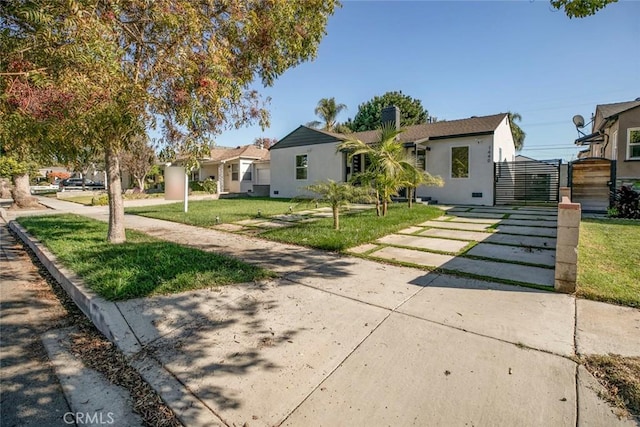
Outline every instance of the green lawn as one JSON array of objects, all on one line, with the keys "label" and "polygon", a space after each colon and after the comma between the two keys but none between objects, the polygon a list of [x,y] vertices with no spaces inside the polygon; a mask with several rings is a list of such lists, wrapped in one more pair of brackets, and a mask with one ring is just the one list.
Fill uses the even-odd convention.
[{"label": "green lawn", "polygon": [[258,235],[271,240],[308,246],[326,250],[339,251],[365,243],[408,227],[443,215],[443,211],[435,207],[417,204],[411,209],[407,208],[406,204],[394,204],[389,207],[389,211],[386,217],[376,217],[374,209],[354,214],[340,215],[340,230],[336,231],[332,228],[333,218],[324,218],[317,221],[298,224],[294,227],[269,230]]},{"label": "green lawn", "polygon": [[291,206],[293,210],[304,210],[314,206],[307,203],[297,203],[284,199],[254,198],[240,198],[236,199],[227,199],[196,201],[189,202],[187,214],[183,212],[184,206],[181,202],[167,205],[131,208],[125,209],[127,213],[203,227],[208,227],[216,224],[216,217],[220,218],[220,223],[228,223],[257,217],[259,210],[262,216],[267,216],[288,213]]},{"label": "green lawn", "polygon": [[18,222],[47,246],[58,258],[63,265],[80,276],[90,288],[109,300],[119,300],[157,294],[171,293],[236,283],[248,282],[274,276],[271,272],[223,255],[201,251],[160,240],[139,232],[127,231],[127,242],[119,245],[106,243],[107,224],[102,222],[75,215],[56,215],[50,216],[18,218]]},{"label": "green lawn", "polygon": [[621,304],[640,308],[640,221],[607,219],[600,220],[586,219],[581,222],[579,250],[578,275],[577,295],[585,298]]}]

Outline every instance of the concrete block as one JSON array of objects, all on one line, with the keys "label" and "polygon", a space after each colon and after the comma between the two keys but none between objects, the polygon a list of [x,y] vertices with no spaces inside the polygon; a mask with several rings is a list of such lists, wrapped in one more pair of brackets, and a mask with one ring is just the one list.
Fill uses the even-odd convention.
[{"label": "concrete block", "polygon": [[[581,218],[581,209],[576,209],[578,210],[563,208],[559,208],[558,212],[557,223],[559,227],[579,227]],[[578,208],[581,205],[577,204]]]},{"label": "concrete block", "polygon": [[562,245],[558,245],[556,249],[555,258],[556,262],[568,264],[577,264],[578,258],[578,254],[577,247],[573,246]]},{"label": "concrete block", "polygon": [[575,281],[567,281],[556,279],[554,288],[557,292],[566,293],[574,293],[576,288],[576,284]]},{"label": "concrete block", "polygon": [[573,263],[567,264],[569,263],[556,262],[555,275],[556,280],[571,281],[575,282],[577,278],[577,264]]},{"label": "concrete block", "polygon": [[575,227],[568,227],[558,226],[556,240],[557,238],[557,246],[570,246],[577,247],[579,240],[579,228]]}]

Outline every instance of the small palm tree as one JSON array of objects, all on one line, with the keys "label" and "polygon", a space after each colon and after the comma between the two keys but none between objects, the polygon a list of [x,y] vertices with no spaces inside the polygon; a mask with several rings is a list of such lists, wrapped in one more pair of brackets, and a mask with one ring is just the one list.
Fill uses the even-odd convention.
[{"label": "small palm tree", "polygon": [[326,202],[331,206],[333,215],[333,226],[335,230],[339,230],[339,221],[340,209],[345,207],[355,200],[366,200],[370,198],[370,194],[368,189],[361,187],[355,187],[349,183],[341,182],[339,183],[329,179],[329,180],[309,185],[305,189],[318,195],[314,200],[316,202]]},{"label": "small palm tree", "polygon": [[511,130],[513,138],[516,151],[520,151],[523,149],[524,141],[526,134],[514,121],[521,121],[522,119],[521,115],[518,113],[507,112],[508,116]]},{"label": "small palm tree", "polygon": [[445,183],[440,176],[434,176],[425,171],[414,167],[415,168],[405,168],[403,176],[403,185],[407,188],[408,207],[412,209],[414,194],[418,186],[425,185],[442,187]]},{"label": "small palm tree", "polygon": [[397,140],[397,136],[403,131],[384,124],[380,129],[380,138],[378,142],[372,144],[368,144],[356,139],[344,141],[337,147],[339,151],[345,151],[349,153],[349,159],[356,155],[364,154],[370,158],[370,164],[361,178],[372,186],[376,193],[376,206],[378,215],[387,216],[388,206],[392,196],[397,194],[399,189],[407,185],[407,176],[412,175],[418,177],[419,173],[413,159],[407,155],[403,144]]},{"label": "small palm tree", "polygon": [[306,124],[311,127],[318,127],[322,125],[322,130],[331,131],[335,130],[337,123],[336,118],[342,111],[347,109],[346,104],[337,104],[334,97],[330,98],[321,98],[314,111],[315,113],[322,121],[313,121]]}]

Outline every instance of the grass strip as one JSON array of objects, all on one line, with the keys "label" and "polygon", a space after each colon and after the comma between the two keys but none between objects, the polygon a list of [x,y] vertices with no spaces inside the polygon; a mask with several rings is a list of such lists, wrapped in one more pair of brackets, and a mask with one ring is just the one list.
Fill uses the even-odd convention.
[{"label": "grass strip", "polygon": [[274,273],[227,256],[199,250],[160,240],[139,232],[127,230],[127,242],[120,244],[111,244],[106,241],[108,224],[76,215],[67,215],[18,218],[18,222],[43,243],[59,260],[66,267],[80,276],[89,287],[108,300],[120,300],[147,296],[154,294],[167,294],[196,289],[215,287],[235,283],[249,282],[275,276]]},{"label": "grass strip", "polygon": [[640,221],[629,220],[599,219],[582,219],[580,230],[578,265],[577,295],[585,298],[635,307],[640,307],[640,269],[638,265],[640,258]]}]

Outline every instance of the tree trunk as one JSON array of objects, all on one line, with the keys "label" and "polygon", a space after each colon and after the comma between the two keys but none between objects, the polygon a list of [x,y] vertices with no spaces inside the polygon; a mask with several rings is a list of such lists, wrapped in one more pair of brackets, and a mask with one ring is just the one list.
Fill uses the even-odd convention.
[{"label": "tree trunk", "polygon": [[413,204],[413,193],[414,189],[411,187],[407,187],[408,203],[408,208],[412,208]]},{"label": "tree trunk", "polygon": [[335,230],[339,230],[339,207],[337,206],[333,206],[333,222],[334,228]]},{"label": "tree trunk", "polygon": [[375,204],[376,208],[376,216],[379,217],[381,216],[381,212],[380,197],[379,192],[380,191],[376,190],[376,196],[375,194],[376,200]]},{"label": "tree trunk", "polygon": [[14,206],[21,208],[32,208],[39,207],[39,203],[35,197],[31,196],[30,192],[29,179],[29,175],[30,174],[26,173],[21,175],[13,175],[12,180],[15,187],[11,190],[11,194],[14,201]]},{"label": "tree trunk", "polygon": [[146,176],[145,176],[138,178],[139,177],[135,177],[136,181],[137,181],[137,185],[140,190],[140,192],[144,193],[145,189],[145,180]]},{"label": "tree trunk", "polygon": [[107,146],[105,150],[105,160],[108,186],[109,212],[109,226],[107,240],[111,243],[122,243],[126,241],[124,222],[124,206],[122,192],[121,177],[118,152],[111,146]]},{"label": "tree trunk", "polygon": [[4,178],[0,178],[0,198],[5,199],[7,199],[12,198],[11,189],[11,187],[8,180]]}]

